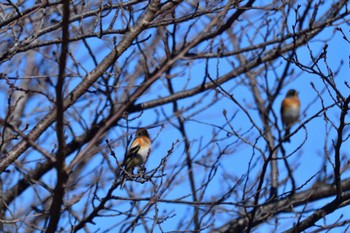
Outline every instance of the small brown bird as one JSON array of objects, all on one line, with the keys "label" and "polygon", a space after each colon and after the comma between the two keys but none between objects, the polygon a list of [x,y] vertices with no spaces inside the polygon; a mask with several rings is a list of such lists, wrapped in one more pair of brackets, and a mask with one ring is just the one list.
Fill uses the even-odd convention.
[{"label": "small brown bird", "polygon": [[[285,138],[290,134],[290,130],[291,126],[295,124],[299,119],[300,109],[300,101],[298,97],[298,93],[295,89],[290,89],[287,93],[285,98],[283,100],[281,106],[281,111],[282,123],[285,129],[285,134],[284,138]],[[284,140],[287,142],[290,142],[290,138]]]},{"label": "small brown bird", "polygon": [[128,176],[125,172],[126,171],[127,172],[132,174],[135,167],[140,167],[145,164],[147,160],[151,150],[151,141],[148,132],[145,128],[139,128],[136,132],[136,136],[129,149],[124,159],[123,164],[124,170],[122,175],[121,188],[122,189]]}]

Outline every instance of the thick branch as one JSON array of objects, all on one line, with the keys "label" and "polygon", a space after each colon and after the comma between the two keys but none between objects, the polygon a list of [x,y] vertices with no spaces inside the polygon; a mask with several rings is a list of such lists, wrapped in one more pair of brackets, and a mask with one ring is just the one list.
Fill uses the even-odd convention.
[{"label": "thick branch", "polygon": [[[159,6],[159,1],[153,1],[150,5],[149,9],[138,21],[130,30],[130,31],[124,38],[103,60],[95,69],[86,76],[83,80],[65,99],[63,103],[64,111],[74,104],[88,89],[99,77],[105,73],[108,68],[118,59],[120,55],[124,53],[126,49],[130,46],[135,38],[142,32],[144,28],[155,16],[157,10],[156,6]],[[49,113],[32,129],[28,135],[28,138],[33,141],[37,140],[42,133],[56,120],[57,109],[56,108]],[[23,140],[13,147],[11,151],[9,151],[8,156],[0,162],[0,174],[12,163],[25,151],[28,149],[29,145],[26,140]]]},{"label": "thick branch", "polygon": [[[308,203],[319,200],[336,195],[337,191],[333,184],[328,184],[318,183],[308,190],[297,193],[294,195],[289,197],[283,198],[274,202],[264,204],[259,207],[254,220],[251,224],[252,226],[256,226],[272,217],[284,212],[289,212],[291,208],[307,204]],[[212,231],[212,233],[229,233],[244,232],[248,225],[250,217],[250,212],[248,215],[243,217],[237,218],[228,223],[223,226]],[[342,181],[342,188],[345,192],[350,190],[350,179],[345,179],[347,180]]]},{"label": "thick branch", "polygon": [[56,87],[56,104],[57,114],[56,119],[57,122],[56,127],[58,146],[57,155],[55,165],[56,170],[57,174],[57,183],[53,194],[53,198],[50,210],[50,219],[46,233],[55,232],[61,215],[61,208],[63,201],[65,190],[65,185],[68,179],[68,175],[65,170],[65,158],[64,153],[65,149],[64,126],[64,108],[63,103],[64,99],[63,92],[63,88],[66,72],[65,73],[66,67],[69,42],[69,24],[70,6],[69,1],[63,1],[63,17],[62,34],[62,38],[61,53],[59,61],[59,75]]}]

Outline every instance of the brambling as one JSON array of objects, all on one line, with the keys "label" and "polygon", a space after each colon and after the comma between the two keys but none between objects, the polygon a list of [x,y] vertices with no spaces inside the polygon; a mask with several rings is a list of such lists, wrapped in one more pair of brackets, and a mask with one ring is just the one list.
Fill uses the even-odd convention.
[{"label": "brambling", "polygon": [[[290,134],[290,130],[291,126],[295,124],[299,119],[300,109],[300,102],[298,97],[298,93],[295,89],[290,89],[287,93],[285,98],[283,100],[281,106],[281,111],[282,123],[285,129],[285,138]],[[284,140],[287,142],[291,142],[289,138],[288,138]]]},{"label": "brambling", "polygon": [[151,141],[148,132],[145,128],[139,128],[136,132],[136,136],[131,145],[128,151],[125,156],[122,166],[124,167],[124,170],[122,175],[121,188],[122,189],[126,180],[129,176],[125,172],[133,174],[133,171],[135,167],[140,167],[145,164],[147,160],[151,150]]}]

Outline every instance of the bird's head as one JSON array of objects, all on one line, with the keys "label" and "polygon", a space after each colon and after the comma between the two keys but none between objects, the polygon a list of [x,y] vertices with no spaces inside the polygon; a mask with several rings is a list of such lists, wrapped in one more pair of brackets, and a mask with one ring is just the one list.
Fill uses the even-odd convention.
[{"label": "bird's head", "polygon": [[139,128],[136,132],[136,137],[145,136],[149,137],[149,136],[148,132],[146,128]]},{"label": "bird's head", "polygon": [[298,92],[294,89],[290,89],[290,91],[289,89],[286,95],[286,97],[294,97],[298,96]]}]

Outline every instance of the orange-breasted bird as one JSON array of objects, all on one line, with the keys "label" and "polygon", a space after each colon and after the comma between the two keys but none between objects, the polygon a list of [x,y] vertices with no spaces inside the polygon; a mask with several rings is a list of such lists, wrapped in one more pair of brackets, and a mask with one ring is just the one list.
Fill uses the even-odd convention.
[{"label": "orange-breasted bird", "polygon": [[[282,123],[285,129],[285,139],[290,133],[290,129],[292,125],[296,123],[299,119],[300,109],[300,102],[297,91],[293,89],[290,89],[287,93],[285,98],[283,100],[281,106],[281,111]],[[284,140],[287,142],[290,142],[290,138]]]},{"label": "orange-breasted bird", "polygon": [[135,167],[139,167],[143,166],[146,162],[150,153],[151,149],[151,141],[148,132],[145,128],[139,128],[136,132],[136,136],[131,145],[127,153],[126,154],[122,165],[124,169],[122,172],[121,189],[124,187],[124,182],[125,184],[126,179],[128,179],[128,174],[125,173],[127,172],[131,174],[132,174]]}]

